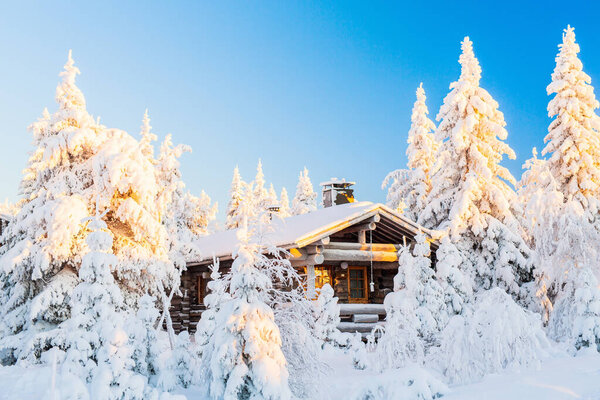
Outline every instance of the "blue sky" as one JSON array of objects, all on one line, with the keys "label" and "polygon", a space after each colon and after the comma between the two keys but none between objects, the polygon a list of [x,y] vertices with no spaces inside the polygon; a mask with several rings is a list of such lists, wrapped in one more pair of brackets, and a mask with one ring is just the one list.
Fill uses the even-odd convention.
[{"label": "blue sky", "polygon": [[0,158],[0,199],[17,200],[18,183],[30,149],[30,133],[25,128],[39,117],[44,107],[55,110],[54,91],[69,48],[82,72],[77,82],[85,95],[90,113],[101,118],[103,124],[137,135],[145,107],[149,109],[154,131],[161,137],[172,132],[174,141],[191,145],[194,153],[182,157],[184,179],[192,193],[204,189],[224,209],[233,168],[238,163],[245,180],[253,178],[258,157],[262,158],[266,177],[279,190],[284,185],[293,193],[299,171],[306,165],[315,184],[335,176],[357,181],[356,194],[359,200],[384,201],[386,193],[379,186],[388,171],[405,166],[406,141],[415,89],[423,81],[431,117],[435,116],[450,83],[458,78],[460,41],[469,34],[483,69],[482,84],[499,103],[507,123],[509,144],[516,150],[518,160],[504,162],[517,178],[534,145],[541,149],[548,124],[546,86],[549,81],[562,31],[569,24],[575,27],[585,70],[600,90],[600,30],[597,24],[600,8],[595,2],[433,2],[311,2],[307,1],[217,2],[66,2],[5,2],[0,18],[0,77],[0,134],[3,154]]}]

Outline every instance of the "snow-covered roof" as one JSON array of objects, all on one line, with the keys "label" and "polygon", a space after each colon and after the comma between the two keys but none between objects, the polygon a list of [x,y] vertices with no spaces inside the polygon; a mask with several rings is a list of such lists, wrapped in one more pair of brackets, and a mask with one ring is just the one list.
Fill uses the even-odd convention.
[{"label": "snow-covered roof", "polygon": [[[293,216],[283,219],[274,219],[272,225],[273,230],[269,234],[268,240],[278,247],[287,248],[300,248],[322,239],[373,216],[379,214],[413,232],[428,231],[382,204],[369,202],[354,202],[325,208],[301,215]],[[231,256],[237,243],[236,229],[214,233],[197,239],[196,244],[202,253],[202,259],[196,261],[199,263],[208,260],[212,260],[213,256],[221,258]]]}]

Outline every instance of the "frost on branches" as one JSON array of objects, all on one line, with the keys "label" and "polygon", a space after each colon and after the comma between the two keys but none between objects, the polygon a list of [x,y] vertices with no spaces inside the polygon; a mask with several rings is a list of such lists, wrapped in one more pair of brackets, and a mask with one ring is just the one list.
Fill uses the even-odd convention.
[{"label": "frost on branches", "polygon": [[[81,255],[88,251],[81,220],[95,211],[105,212],[104,220],[114,238],[113,249],[118,261],[112,271],[122,292],[126,308],[135,306],[136,298],[145,292],[155,292],[159,286],[170,288],[178,285],[179,268],[190,253],[192,236],[204,232],[208,221],[215,215],[205,194],[199,198],[184,194],[176,160],[181,153],[171,147],[169,138],[158,160],[154,160],[151,143],[154,139],[147,115],[142,130],[142,138],[139,142],[125,132],[100,125],[87,111],[84,96],[74,83],[78,71],[70,54],[55,95],[59,110],[52,114],[45,110],[42,117],[30,127],[33,134],[33,149],[22,177],[20,208],[7,228],[0,256],[1,314],[0,341],[4,362],[13,362],[18,358],[38,357],[40,350],[48,347],[49,332],[70,316],[69,296],[78,282],[78,270],[82,262]],[[18,349],[24,343],[36,343],[36,348]]]},{"label": "frost on branches", "polygon": [[245,222],[238,232],[239,243],[234,254],[235,258],[231,268],[231,279],[229,285],[231,298],[223,303],[215,314],[215,330],[207,345],[211,350],[211,356],[207,366],[210,390],[210,396],[215,399],[224,398],[287,399],[291,397],[288,381],[288,372],[285,359],[281,349],[281,338],[279,329],[275,323],[273,310],[268,306],[269,296],[268,292],[272,287],[272,280],[262,267],[266,257],[261,252],[260,245],[253,241],[254,235],[254,227],[248,228],[246,216]]},{"label": "frost on branches", "polygon": [[411,127],[408,134],[408,146],[406,151],[408,170],[397,170],[390,173],[383,182],[382,187],[390,186],[387,197],[388,206],[403,213],[411,220],[417,221],[420,213],[425,207],[427,197],[431,190],[431,174],[438,148],[434,135],[435,125],[428,117],[425,92],[421,83],[416,93],[417,99],[414,104],[411,119]]},{"label": "frost on branches", "polygon": [[600,260],[597,244],[600,240],[598,227],[597,204],[600,194],[598,189],[599,119],[594,110],[598,107],[589,76],[583,72],[573,29],[569,26],[564,33],[551,83],[547,89],[548,95],[555,94],[548,104],[549,116],[556,117],[550,125],[545,140],[547,144],[543,153],[549,156],[548,160],[538,159],[535,154],[526,164],[519,193],[524,205],[530,240],[535,247],[537,292],[545,320],[548,324],[548,333],[553,339],[569,343],[574,350],[583,347],[597,348],[600,341],[600,289],[597,284],[599,275],[597,266]]},{"label": "frost on branches", "polygon": [[399,252],[399,262],[398,273],[394,278],[394,291],[385,296],[384,303],[387,313],[385,332],[378,347],[378,357],[383,368],[395,368],[404,366],[408,362],[422,363],[424,359],[425,351],[430,347],[436,344],[438,334],[445,326],[447,322],[447,312],[442,288],[436,279],[431,265],[429,245],[424,234],[420,233],[416,238],[413,255],[407,246],[401,248]]},{"label": "frost on branches", "polygon": [[317,196],[313,189],[311,181],[309,177],[307,168],[304,168],[304,170],[300,172],[299,179],[296,190],[296,193],[292,202],[292,215],[298,215],[308,213],[317,209],[316,198]]},{"label": "frost on branches", "polygon": [[522,289],[522,283],[532,280],[530,251],[521,236],[522,230],[515,215],[516,194],[508,184],[514,184],[515,180],[508,170],[500,165],[503,156],[515,159],[514,151],[502,140],[508,138],[503,115],[498,109],[498,104],[487,91],[480,87],[481,69],[473,52],[472,43],[467,36],[462,44],[462,53],[460,57],[461,73],[459,80],[450,85],[452,90],[446,97],[437,118],[440,122],[436,132],[436,139],[441,142],[437,163],[432,178],[432,190],[427,199],[427,204],[418,221],[426,227],[448,231],[455,243],[462,242],[461,248],[468,252],[463,256],[471,259],[477,289],[488,289],[494,286],[500,286],[524,304],[530,302],[528,293]]},{"label": "frost on branches", "polygon": [[548,342],[544,333],[538,316],[524,309],[512,300],[513,299],[499,288],[494,288],[480,293],[475,303],[475,309],[470,312],[453,317],[441,335],[442,341],[440,349],[435,355],[442,370],[451,383],[465,383],[480,379],[486,374],[496,372],[509,367],[517,368],[538,365],[548,346]]},{"label": "frost on branches", "polygon": [[[552,75],[552,81],[547,88],[548,95],[555,94],[554,98],[548,103],[548,115],[555,118],[549,126],[548,134],[545,138],[546,146],[541,155],[549,154],[548,166],[558,185],[558,190],[563,193],[566,202],[575,199],[579,201],[586,207],[597,208],[597,202],[600,197],[600,166],[597,161],[600,157],[600,119],[594,112],[600,105],[595,96],[590,77],[583,70],[583,66],[578,57],[580,49],[575,40],[574,29],[569,26],[563,34],[563,41],[556,59],[556,66]],[[588,204],[591,200],[595,204]]]},{"label": "frost on branches", "polygon": [[286,218],[290,216],[291,212],[288,193],[286,188],[284,186],[281,191],[279,205],[279,214],[281,218]]},{"label": "frost on branches", "polygon": [[230,191],[230,198],[227,206],[226,217],[226,223],[225,225],[227,229],[235,229],[241,226],[240,212],[239,207],[244,198],[246,183],[243,181],[239,172],[239,169],[236,165],[233,174]]},{"label": "frost on branches", "polygon": [[334,297],[334,293],[333,289],[329,284],[325,284],[321,288],[317,299],[314,304],[315,322],[315,337],[320,340],[326,343],[335,343],[340,341],[340,332],[337,327],[340,323],[340,308],[337,297]]}]

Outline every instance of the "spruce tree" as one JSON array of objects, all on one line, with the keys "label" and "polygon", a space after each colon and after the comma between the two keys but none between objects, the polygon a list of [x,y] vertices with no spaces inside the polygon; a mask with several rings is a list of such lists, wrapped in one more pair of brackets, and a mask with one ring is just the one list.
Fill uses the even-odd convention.
[{"label": "spruce tree", "polygon": [[313,211],[317,209],[316,200],[317,196],[313,189],[312,183],[309,177],[307,168],[305,167],[300,173],[295,196],[292,202],[292,215],[301,215]]},{"label": "spruce tree", "polygon": [[227,206],[226,217],[226,229],[237,229],[241,224],[239,207],[243,199],[246,183],[242,179],[241,175],[240,175],[238,166],[236,166],[233,173],[230,191],[230,198]]},{"label": "spruce tree", "polygon": [[427,198],[427,204],[418,221],[426,227],[448,231],[452,239],[463,253],[462,257],[469,262],[476,290],[500,286],[523,304],[531,303],[530,293],[523,288],[522,284],[533,279],[531,269],[531,251],[522,238],[522,228],[515,214],[516,194],[510,185],[516,182],[508,170],[499,164],[505,155],[514,160],[516,154],[504,141],[507,137],[503,115],[498,109],[498,104],[484,88],[480,88],[481,68],[473,52],[472,43],[467,36],[462,43],[462,53],[459,59],[461,74],[459,80],[450,85],[451,91],[446,97],[437,118],[440,122],[436,132],[436,138],[441,144],[438,158],[432,178],[432,190]]},{"label": "spruce tree", "polygon": [[408,146],[406,151],[408,170],[397,170],[390,173],[384,181],[383,187],[390,185],[387,198],[388,206],[405,214],[409,219],[416,221],[420,213],[425,207],[427,197],[431,190],[431,174],[434,164],[438,146],[433,133],[435,125],[428,117],[425,92],[421,84],[417,90],[416,95],[417,99],[414,104],[411,119],[411,127],[408,134]]},{"label": "spruce tree", "polygon": [[283,218],[289,217],[291,214],[289,199],[288,193],[286,188],[284,186],[281,191],[280,198],[280,208],[279,215]]},{"label": "spruce tree", "polygon": [[548,115],[555,118],[549,126],[542,155],[549,155],[548,166],[558,185],[558,190],[563,193],[565,202],[574,199],[583,203],[584,207],[592,207],[596,210],[600,192],[600,119],[595,111],[600,105],[594,94],[594,89],[591,85],[591,78],[584,72],[582,63],[578,57],[580,49],[575,40],[574,29],[570,26],[565,30],[559,52],[556,58],[556,66],[552,75],[552,81],[547,88],[548,95],[555,94],[548,106]]}]

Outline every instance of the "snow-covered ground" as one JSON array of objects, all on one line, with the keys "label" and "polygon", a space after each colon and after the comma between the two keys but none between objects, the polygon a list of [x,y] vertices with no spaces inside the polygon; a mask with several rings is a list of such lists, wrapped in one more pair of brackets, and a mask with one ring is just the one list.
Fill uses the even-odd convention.
[{"label": "snow-covered ground", "polygon": [[[566,355],[554,357],[545,361],[540,369],[533,369],[489,375],[480,382],[462,386],[450,387],[442,399],[453,400],[504,400],[508,399],[547,400],[563,400],[572,399],[593,400],[600,399],[600,353],[590,353],[572,357]],[[331,373],[322,384],[323,389],[322,398],[331,399],[363,399],[367,393],[375,396],[379,393],[381,399],[410,394],[410,391],[398,384],[408,371],[394,370],[379,374],[369,371],[360,371],[352,368],[349,356],[331,358],[332,367]],[[0,368],[0,400],[37,400],[45,398],[51,399],[52,372],[50,367],[39,367],[27,368],[13,366]],[[185,394],[188,400],[203,400],[198,389],[191,388],[180,393]],[[63,384],[63,391],[68,382],[57,382],[58,389]]]}]

